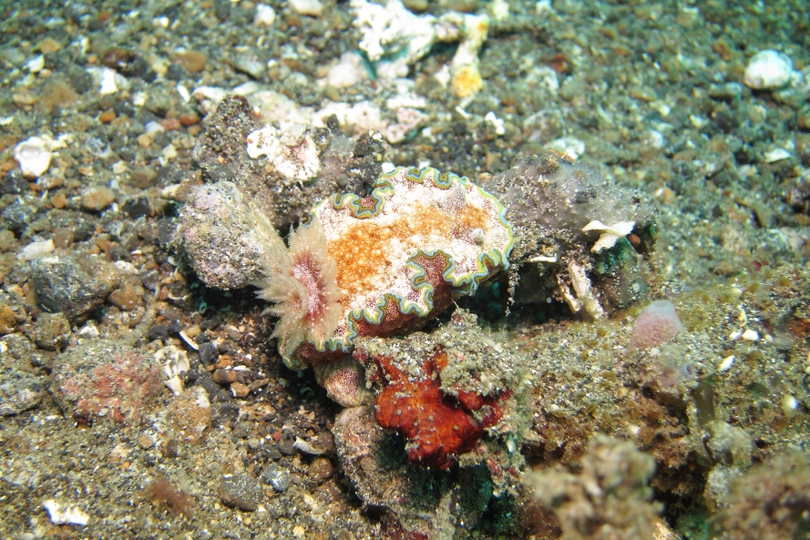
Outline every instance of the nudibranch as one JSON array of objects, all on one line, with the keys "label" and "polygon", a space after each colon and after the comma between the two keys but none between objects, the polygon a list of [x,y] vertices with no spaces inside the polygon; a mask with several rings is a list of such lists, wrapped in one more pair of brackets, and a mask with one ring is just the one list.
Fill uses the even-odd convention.
[{"label": "nudibranch", "polygon": [[[316,367],[349,357],[356,336],[385,337],[417,329],[448,307],[456,297],[473,294],[481,283],[510,264],[508,260],[513,244],[513,234],[500,201],[464,177],[430,168],[421,169],[400,167],[381,175],[365,198],[354,194],[332,195],[311,209],[309,219],[290,235],[288,249],[279,237],[269,238],[261,263],[266,277],[259,282],[259,296],[275,304],[269,311],[280,318],[275,331],[281,356],[290,368],[300,370],[310,363]],[[324,367],[320,374],[335,372]]]}]

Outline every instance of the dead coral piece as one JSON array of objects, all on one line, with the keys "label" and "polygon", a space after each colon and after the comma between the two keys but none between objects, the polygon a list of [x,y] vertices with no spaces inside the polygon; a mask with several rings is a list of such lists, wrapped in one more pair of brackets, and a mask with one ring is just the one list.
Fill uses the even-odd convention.
[{"label": "dead coral piece", "polygon": [[535,497],[548,507],[552,508],[561,526],[564,539],[647,540],[654,537],[657,527],[657,516],[661,509],[661,504],[649,501],[652,491],[648,483],[654,472],[655,463],[652,457],[637,451],[632,443],[598,434],[589,442],[586,453],[579,461],[580,472],[576,474],[560,465],[551,470],[533,472],[526,477],[526,481],[535,488]]},{"label": "dead coral piece", "polygon": [[777,540],[789,538],[806,538],[810,531],[810,464],[805,456],[796,453],[777,456],[769,462],[754,467],[733,484],[725,506],[715,515],[714,525],[718,530],[713,538],[747,540]]}]

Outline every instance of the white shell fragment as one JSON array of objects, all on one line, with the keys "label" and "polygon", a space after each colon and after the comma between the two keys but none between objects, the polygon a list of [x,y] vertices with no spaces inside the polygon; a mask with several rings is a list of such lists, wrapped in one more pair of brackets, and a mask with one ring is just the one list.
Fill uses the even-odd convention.
[{"label": "white shell fragment", "polygon": [[718,371],[722,372],[726,371],[731,368],[734,363],[736,358],[735,355],[730,355],[722,360],[718,367]]},{"label": "white shell fragment", "polygon": [[780,161],[792,157],[792,154],[788,151],[782,148],[778,148],[773,150],[765,152],[763,156],[763,163],[772,163]]},{"label": "white shell fragment", "polygon": [[783,53],[772,50],[765,50],[758,53],[751,58],[745,71],[743,80],[744,84],[750,88],[757,90],[777,88],[783,86],[789,82],[793,69],[793,64],[791,58]]},{"label": "white shell fragment", "polygon": [[16,146],[14,156],[19,164],[23,174],[26,178],[35,179],[45,173],[48,169],[53,155],[49,148],[49,144],[44,138],[35,136],[30,138]]},{"label": "white shell fragment", "polygon": [[319,455],[324,454],[325,450],[315,448],[308,442],[304,440],[299,437],[297,437],[292,447],[303,453],[311,455]]},{"label": "white shell fragment", "polygon": [[42,505],[48,513],[51,522],[56,525],[71,525],[86,526],[90,519],[89,515],[84,512],[80,509],[74,506],[64,506],[58,502],[52,499],[43,501]]},{"label": "white shell fragment", "polygon": [[588,223],[582,230],[583,232],[596,231],[601,232],[601,235],[590,251],[596,253],[612,248],[620,238],[624,237],[632,231],[635,225],[635,221],[619,222],[609,226],[597,220],[595,220]]},{"label": "white shell fragment", "polygon": [[746,341],[758,341],[760,337],[758,332],[749,328],[742,333],[741,338]]},{"label": "white shell fragment", "polygon": [[154,356],[156,362],[163,364],[163,372],[166,378],[164,383],[177,397],[183,390],[183,383],[180,375],[190,370],[190,363],[186,352],[173,345],[169,345],[157,351]]}]

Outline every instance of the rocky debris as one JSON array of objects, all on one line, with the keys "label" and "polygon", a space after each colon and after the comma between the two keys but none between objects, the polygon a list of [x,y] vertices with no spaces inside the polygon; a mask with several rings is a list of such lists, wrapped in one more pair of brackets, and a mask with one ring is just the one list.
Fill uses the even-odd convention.
[{"label": "rocky debris", "polygon": [[6,416],[15,415],[35,407],[39,404],[45,394],[45,389],[36,376],[10,368],[5,368],[0,376],[0,416]]},{"label": "rocky debris", "polygon": [[58,356],[54,361],[51,392],[62,410],[70,417],[88,423],[100,418],[110,418],[118,422],[130,422],[138,419],[156,404],[156,399],[164,391],[160,366],[145,357],[135,349],[100,339],[79,344],[69,351]]},{"label": "rocky debris", "polygon": [[91,276],[71,257],[44,257],[36,260],[33,264],[32,279],[34,292],[39,306],[44,310],[51,313],[62,312],[70,321],[79,322],[87,318],[91,312],[102,304],[111,290],[109,285]]},{"label": "rocky debris", "polygon": [[275,491],[282,493],[286,491],[290,486],[291,483],[289,470],[275,463],[270,463],[264,470],[262,473],[262,480],[266,483],[272,486]]},{"label": "rocky debris", "polygon": [[221,501],[228,506],[235,507],[247,511],[255,511],[266,498],[265,494],[257,480],[251,476],[243,473],[237,473],[224,477],[220,485],[219,495]]},{"label": "rocky debris", "polygon": [[205,435],[212,422],[212,414],[210,401],[204,389],[198,385],[184,390],[173,400],[168,409],[169,423],[174,434],[181,440],[188,442],[199,442]]}]

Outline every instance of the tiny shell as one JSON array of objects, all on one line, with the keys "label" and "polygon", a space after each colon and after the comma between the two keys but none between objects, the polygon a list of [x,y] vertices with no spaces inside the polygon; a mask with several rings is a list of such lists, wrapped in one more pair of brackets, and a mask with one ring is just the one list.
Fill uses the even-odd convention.
[{"label": "tiny shell", "polygon": [[23,175],[27,178],[37,178],[43,174],[48,170],[53,154],[48,150],[46,141],[43,138],[34,136],[16,146],[14,157],[19,162]]}]

